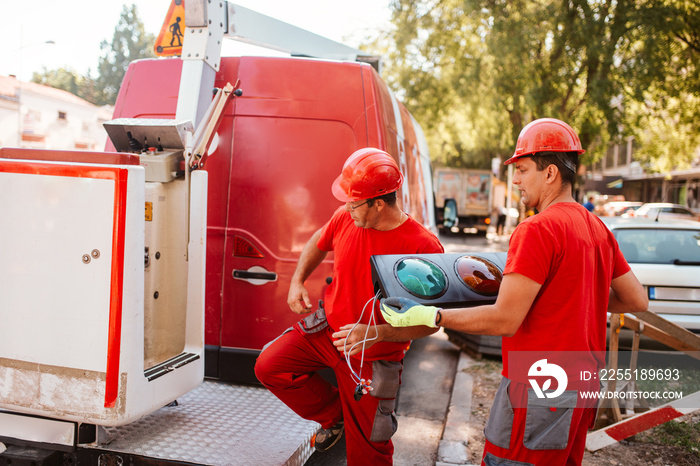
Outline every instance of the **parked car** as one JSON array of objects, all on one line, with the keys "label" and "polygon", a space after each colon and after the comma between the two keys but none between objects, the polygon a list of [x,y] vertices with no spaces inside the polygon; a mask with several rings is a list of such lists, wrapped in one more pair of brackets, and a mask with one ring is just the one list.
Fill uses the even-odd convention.
[{"label": "parked car", "polygon": [[633,205],[627,206],[618,211],[616,215],[619,216],[624,216],[633,217],[636,211],[637,210],[641,207],[642,203],[637,204],[639,205]]},{"label": "parked car", "polygon": [[649,310],[672,322],[696,333],[700,333],[700,222],[679,220],[670,220],[658,221],[645,218],[626,219],[618,217],[601,218],[615,236],[622,252],[633,271],[647,291],[649,298]]},{"label": "parked car", "polygon": [[641,202],[625,201],[612,201],[614,202],[609,202],[603,205],[603,216],[619,216],[624,211],[628,209],[636,209],[642,206],[644,204]]},{"label": "parked car", "polygon": [[645,203],[635,211],[633,213],[627,212],[624,216],[631,217],[643,217],[655,219],[673,219],[700,220],[698,213],[697,213],[686,207],[681,205],[668,203]]}]

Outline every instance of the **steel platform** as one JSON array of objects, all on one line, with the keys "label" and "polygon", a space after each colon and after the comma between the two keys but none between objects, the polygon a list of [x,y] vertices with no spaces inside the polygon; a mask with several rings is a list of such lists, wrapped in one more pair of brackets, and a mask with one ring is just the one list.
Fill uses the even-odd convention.
[{"label": "steel platform", "polygon": [[268,465],[303,465],[312,454],[310,439],[320,426],[316,423],[302,419],[263,387],[234,385],[213,381],[205,381],[199,387],[177,400],[177,405],[167,406],[136,422],[125,426],[105,428],[98,436],[98,443],[109,442],[104,444],[87,446],[87,448],[162,460],[216,466],[263,464]]}]

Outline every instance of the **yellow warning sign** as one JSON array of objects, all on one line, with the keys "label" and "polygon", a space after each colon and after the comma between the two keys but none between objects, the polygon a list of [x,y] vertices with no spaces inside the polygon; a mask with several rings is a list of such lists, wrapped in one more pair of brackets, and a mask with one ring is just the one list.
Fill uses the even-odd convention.
[{"label": "yellow warning sign", "polygon": [[184,4],[185,0],[172,0],[164,22],[159,34],[155,42],[154,49],[157,56],[179,56],[182,52],[182,47],[185,25],[185,9]]},{"label": "yellow warning sign", "polygon": [[153,203],[151,202],[146,202],[145,205],[145,221],[152,221],[153,215]]}]

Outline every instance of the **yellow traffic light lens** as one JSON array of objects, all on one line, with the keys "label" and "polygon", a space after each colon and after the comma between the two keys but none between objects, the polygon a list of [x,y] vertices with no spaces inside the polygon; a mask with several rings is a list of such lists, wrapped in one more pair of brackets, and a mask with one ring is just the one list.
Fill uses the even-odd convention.
[{"label": "yellow traffic light lens", "polygon": [[493,296],[497,295],[502,279],[502,273],[496,265],[489,261],[480,257],[467,255],[460,258],[455,262],[455,270],[457,274],[463,281],[468,288],[477,293],[484,296]]}]

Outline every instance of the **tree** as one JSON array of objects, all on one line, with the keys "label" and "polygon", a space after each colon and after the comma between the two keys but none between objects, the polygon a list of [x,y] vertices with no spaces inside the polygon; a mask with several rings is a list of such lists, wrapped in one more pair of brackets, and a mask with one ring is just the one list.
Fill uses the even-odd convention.
[{"label": "tree", "polygon": [[138,16],[137,8],[133,3],[130,7],[124,6],[111,43],[102,40],[101,47],[103,54],[99,61],[96,83],[100,93],[97,104],[114,104],[125,73],[129,63],[138,59],[154,57],[153,46],[155,39],[155,35],[146,33],[143,23]]},{"label": "tree", "polygon": [[625,124],[635,139],[637,147],[635,157],[650,171],[665,173],[675,168],[688,168],[700,145],[700,131],[697,123],[700,117],[700,3],[686,0],[649,0],[640,5],[638,27],[632,30],[625,49],[634,59],[628,60],[624,72],[628,81],[637,84],[628,89],[628,110]]},{"label": "tree", "polygon": [[[482,167],[492,156],[504,157],[512,153],[520,129],[529,121],[545,116],[560,118],[577,128],[585,149],[584,164],[604,156],[609,142],[630,135],[639,137],[651,125],[663,129],[658,120],[683,125],[682,137],[687,139],[700,130],[689,126],[691,121],[697,121],[699,80],[697,76],[699,8],[695,2],[679,0],[619,0],[615,1],[557,0],[394,0],[391,5],[394,28],[385,40],[396,44],[385,67],[388,83],[401,93],[407,106],[426,127],[431,150],[440,162]],[[682,145],[657,137],[657,147],[667,147],[649,154],[650,160]],[[659,108],[658,102],[669,102]]]},{"label": "tree", "polygon": [[90,73],[84,76],[81,75],[73,69],[61,68],[54,70],[49,70],[43,66],[41,73],[33,72],[32,82],[67,91],[89,102],[93,103],[97,103],[97,94],[95,80],[90,77]]}]

